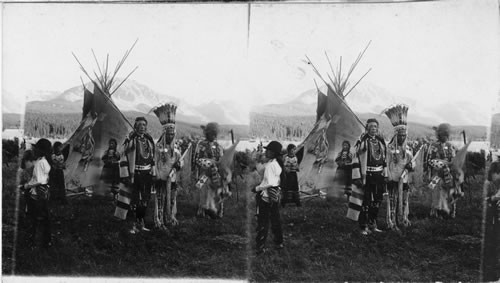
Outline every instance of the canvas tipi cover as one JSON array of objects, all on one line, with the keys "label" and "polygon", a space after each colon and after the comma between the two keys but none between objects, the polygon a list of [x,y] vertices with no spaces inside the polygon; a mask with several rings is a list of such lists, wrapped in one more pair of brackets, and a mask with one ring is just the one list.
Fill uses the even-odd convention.
[{"label": "canvas tipi cover", "polygon": [[332,76],[328,75],[329,83],[324,79],[316,68],[307,57],[308,64],[312,66],[315,72],[327,86],[327,96],[316,86],[318,91],[317,120],[312,130],[306,138],[297,148],[297,155],[299,162],[298,182],[300,190],[308,194],[325,194],[329,197],[341,197],[344,193],[346,176],[342,170],[337,170],[337,164],[335,160],[342,149],[342,141],[348,141],[351,146],[351,153],[354,153],[354,145],[365,129],[363,124],[346,103],[345,98],[368,73],[370,69],[353,85],[349,87],[349,79],[368,47],[370,42],[357,58],[346,73],[342,73],[342,56],[336,71],[331,64],[330,59],[326,56],[332,72]]},{"label": "canvas tipi cover", "polygon": [[78,128],[68,140],[63,144],[64,151],[68,153],[65,174],[66,188],[70,190],[77,188],[87,187],[95,185],[99,183],[103,165],[102,156],[107,148],[109,140],[113,138],[117,141],[119,151],[127,134],[134,129],[110,98],[109,96],[104,93],[98,85],[93,82],[93,93],[84,86],[84,98],[82,119]]},{"label": "canvas tipi cover", "polygon": [[297,149],[301,158],[298,175],[300,190],[307,193],[320,192],[327,194],[327,197],[341,197],[344,192],[344,178],[337,171],[337,165],[335,160],[342,148],[342,143],[345,139],[351,143],[351,153],[353,150],[353,146],[364,130],[362,123],[349,107],[343,98],[338,95],[328,86],[327,96],[318,89],[317,121],[313,129],[303,142],[299,145]]}]

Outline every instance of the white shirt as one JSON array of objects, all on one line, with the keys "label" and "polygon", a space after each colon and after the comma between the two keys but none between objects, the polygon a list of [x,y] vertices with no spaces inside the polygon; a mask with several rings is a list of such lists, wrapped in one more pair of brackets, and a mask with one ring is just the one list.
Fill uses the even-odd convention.
[{"label": "white shirt", "polygon": [[257,192],[262,191],[262,195],[263,199],[267,199],[268,198],[268,194],[267,189],[263,189],[263,187],[265,187],[270,186],[275,187],[280,185],[280,175],[282,170],[276,159],[272,159],[272,160],[265,164],[264,175],[262,181],[259,186],[255,187]]},{"label": "white shirt", "polygon": [[32,178],[30,182],[28,184],[30,185],[38,183],[43,185],[48,184],[49,174],[51,167],[45,157],[42,157],[34,162],[34,166]]}]

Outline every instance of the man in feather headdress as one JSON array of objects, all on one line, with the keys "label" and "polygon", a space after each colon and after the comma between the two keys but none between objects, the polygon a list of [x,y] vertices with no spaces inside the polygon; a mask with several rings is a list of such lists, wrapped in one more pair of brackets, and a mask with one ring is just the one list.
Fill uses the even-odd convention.
[{"label": "man in feather headdress", "polygon": [[407,144],[407,117],[408,107],[404,105],[397,105],[384,111],[394,128],[394,136],[387,146],[387,166],[388,182],[387,186],[389,195],[389,199],[387,203],[387,224],[389,229],[399,230],[398,225],[402,224],[405,226],[411,225],[408,218],[409,210],[409,205],[408,201],[409,197],[408,172],[413,169],[413,156],[409,146]]},{"label": "man in feather headdress", "polygon": [[[434,128],[436,131],[437,141],[431,144],[428,151],[427,161],[429,166],[431,177],[431,182],[428,187],[432,190],[432,195],[431,216],[442,216],[450,214],[453,218],[455,215],[455,205],[453,204],[451,213],[448,203],[448,199],[455,191],[455,189],[460,187],[455,185],[455,181],[451,169],[452,161],[456,154],[456,148],[448,141],[451,128],[451,124],[444,123]],[[457,192],[461,195],[461,190]]]},{"label": "man in feather headdress", "polygon": [[384,139],[378,135],[379,122],[373,118],[367,120],[366,131],[357,142],[355,146],[355,156],[353,161],[352,176],[353,184],[358,188],[362,188],[363,199],[359,216],[358,221],[363,235],[367,235],[373,232],[383,232],[377,228],[377,219],[380,205],[382,201],[385,190],[385,186],[387,181],[386,162],[386,145]]},{"label": "man in feather headdress", "polygon": [[204,129],[205,139],[198,142],[195,153],[196,175],[197,181],[196,186],[200,191],[200,201],[198,211],[198,216],[203,216],[207,215],[213,218],[217,218],[217,212],[222,212],[216,209],[214,203],[216,189],[222,186],[221,174],[220,173],[217,164],[221,159],[223,155],[223,149],[216,140],[219,130],[218,123],[212,122],[200,128]]},{"label": "man in feather headdress", "polygon": [[178,223],[176,216],[177,209],[176,205],[177,185],[176,181],[177,171],[181,169],[183,165],[183,161],[181,158],[181,153],[175,141],[176,130],[175,117],[177,106],[173,104],[166,103],[158,107],[153,110],[160,122],[163,128],[163,132],[156,145],[155,150],[155,158],[158,176],[157,185],[157,209],[155,209],[154,221],[157,228],[166,229],[167,224],[177,225]]},{"label": "man in feather headdress", "polygon": [[132,184],[132,207],[135,207],[135,214],[136,220],[130,232],[134,234],[141,230],[146,231],[150,231],[144,226],[144,221],[151,192],[153,177],[156,177],[154,140],[147,132],[147,120],[143,117],[136,117],[133,130],[124,141],[124,152],[126,159],[127,170],[129,183]]}]

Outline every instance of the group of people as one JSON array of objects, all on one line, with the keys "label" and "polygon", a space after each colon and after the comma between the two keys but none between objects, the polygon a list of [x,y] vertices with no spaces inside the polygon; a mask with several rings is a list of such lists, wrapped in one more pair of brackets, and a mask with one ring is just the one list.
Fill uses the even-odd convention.
[{"label": "group of people", "polygon": [[[343,141],[342,147],[335,160],[338,170],[343,171],[345,186],[344,193],[349,201],[349,210],[354,211],[350,218],[358,221],[362,235],[382,232],[377,222],[384,195],[388,195],[386,220],[388,229],[399,231],[403,227],[411,225],[409,218],[409,172],[415,170],[417,153],[424,155],[424,164],[431,183],[427,185],[432,191],[431,216],[442,217],[447,216],[456,217],[456,199],[463,195],[459,173],[454,171],[453,162],[457,150],[449,141],[451,126],[445,122],[436,128],[437,141],[429,144],[422,142],[415,148],[410,146],[407,138],[408,134],[407,117],[408,107],[404,105],[396,105],[384,111],[394,128],[394,135],[388,143],[379,135],[379,122],[374,118],[368,119],[365,127],[365,131],[358,140],[354,142],[354,150],[351,150],[351,141]],[[265,251],[265,244],[270,224],[274,235],[274,240],[277,248],[283,248],[283,239],[279,215],[279,191],[287,199],[291,195],[298,197],[297,173],[298,169],[296,158],[293,153],[293,145],[288,147],[289,154],[283,160],[281,151],[282,145],[275,140],[264,147],[267,160],[261,183],[253,189],[257,196],[257,230],[256,243],[257,255]]]},{"label": "group of people", "polygon": [[[126,212],[130,211],[134,213],[135,221],[130,232],[134,234],[143,231],[149,231],[145,221],[148,212],[153,214],[154,227],[163,230],[169,225],[177,225],[178,221],[176,217],[177,211],[178,172],[184,167],[185,158],[181,153],[182,149],[176,139],[175,116],[177,105],[167,103],[155,108],[153,111],[159,119],[163,129],[162,134],[156,143],[147,132],[147,120],[143,117],[136,118],[133,131],[126,137],[123,147],[123,153],[119,162],[119,179],[131,188],[131,196],[130,207],[123,203],[118,201],[117,210],[125,211],[121,218],[126,219]],[[220,126],[216,123],[212,122],[202,127],[206,139],[198,141],[194,146],[193,165],[195,185],[199,193],[198,216],[202,217],[219,218],[223,216],[223,199],[230,195],[229,186],[231,176],[222,163],[225,153],[223,148],[217,141]],[[151,201],[152,194],[157,196]],[[121,214],[115,212],[115,216]]]},{"label": "group of people", "polygon": [[[147,130],[148,122],[145,117],[136,117],[133,131],[123,138],[123,144],[119,147],[117,139],[110,139],[107,148],[101,158],[103,167],[100,179],[105,183],[109,184],[117,199],[116,203],[115,216],[125,220],[130,211],[133,221],[130,233],[134,234],[154,228],[165,230],[168,225],[179,224],[176,218],[177,208],[176,197],[178,185],[178,172],[184,165],[184,160],[176,139],[176,130],[175,117],[177,106],[169,102],[153,109],[163,128],[163,132],[156,143]],[[64,177],[65,157],[62,153],[62,144],[56,141],[52,147],[50,140],[42,138],[34,145],[33,150],[25,150],[21,164],[19,189],[25,193],[27,215],[31,222],[30,235],[34,246],[37,230],[41,230],[43,246],[51,246],[49,207],[49,200],[60,201],[66,205],[66,191]],[[227,194],[227,174],[221,172],[219,164],[224,154],[224,150],[216,141],[219,130],[218,123],[210,123],[202,127],[206,138],[197,143],[194,156],[196,185],[200,190],[199,215],[216,218],[221,216],[222,211],[216,207],[214,199]],[[151,225],[146,225],[146,218],[153,219]],[[220,190],[224,186],[226,190]]]},{"label": "group of people", "polygon": [[[394,128],[394,135],[388,143],[379,135],[379,122],[373,118],[367,120],[364,132],[351,148],[351,141],[344,141],[335,161],[345,177],[345,194],[350,202],[349,209],[354,211],[363,236],[382,231],[377,224],[378,215],[384,194],[388,194],[387,211],[387,228],[396,230],[409,225],[409,192],[408,175],[415,167],[415,151],[408,145],[407,106],[397,105],[385,111]],[[134,125],[134,130],[125,137],[121,154],[116,139],[109,140],[109,147],[101,158],[104,164],[101,178],[120,194],[128,195],[118,191],[119,183],[124,183],[129,189],[130,202],[117,202],[117,210],[126,211],[121,216],[124,220],[128,211],[132,212],[134,220],[130,233],[151,230],[145,223],[146,213],[153,213],[153,227],[164,230],[169,225],[179,224],[176,218],[177,173],[185,164],[176,140],[175,105],[166,103],[153,110],[164,130],[156,143],[147,130],[148,121],[143,117],[136,117]],[[288,202],[301,206],[298,181],[299,163],[295,154],[295,145],[291,144],[284,150],[282,144],[272,140],[264,149],[265,162],[260,184],[252,189],[256,194],[257,218],[257,230],[256,245],[258,254],[265,251],[265,243],[270,225],[276,246],[283,249],[283,238],[280,221],[279,206],[285,207]],[[42,226],[44,245],[50,245],[50,235],[48,205],[49,197],[66,203],[63,171],[65,167],[61,143],[55,142],[53,148],[48,140],[40,139],[34,147],[34,152],[26,150],[22,162],[21,189],[25,192],[28,216],[32,223],[31,234],[35,240],[37,227]],[[216,142],[219,129],[217,123],[208,123],[203,129],[206,138],[197,143],[193,160],[197,187],[200,191],[199,216],[222,217],[222,207],[217,207],[216,198],[223,198],[229,194],[227,175],[219,166],[225,150]],[[433,192],[431,216],[456,215],[455,202],[450,209],[448,199],[461,197],[460,181],[451,167],[457,149],[449,142],[450,124],[441,124],[436,130],[437,141],[429,145],[420,145],[418,149],[423,152],[431,181],[429,185]],[[498,193],[490,197],[494,201],[498,201]],[[358,203],[354,202],[355,197],[362,200]]]},{"label": "group of people", "polygon": [[[368,119],[366,126],[366,131],[356,143],[352,161],[352,185],[356,187],[357,192],[362,194],[362,202],[360,207],[351,202],[349,207],[359,210],[358,222],[363,236],[375,232],[382,232],[377,225],[378,212],[383,200],[383,195],[387,192],[389,196],[386,222],[389,229],[398,230],[401,225],[409,225],[408,214],[408,171],[412,170],[414,166],[413,155],[406,143],[407,132],[406,115],[407,107],[398,104],[397,108],[386,111],[394,127],[395,134],[388,144],[378,135],[379,123],[375,118]],[[393,115],[392,111],[399,113]]]},{"label": "group of people", "polygon": [[380,123],[374,118],[368,119],[365,127],[366,131],[355,144],[355,152],[350,152],[350,141],[344,141],[342,150],[336,160],[339,170],[345,171],[346,179],[345,193],[349,199],[354,188],[358,197],[361,193],[361,203],[350,202],[349,208],[359,211],[358,218],[362,234],[367,235],[373,232],[382,232],[377,226],[378,213],[384,194],[388,194],[386,222],[389,229],[399,230],[399,226],[407,226],[411,224],[408,218],[409,210],[409,173],[415,169],[417,153],[422,154],[424,162],[423,168],[430,182],[428,186],[432,191],[431,216],[443,217],[448,215],[453,218],[456,214],[456,199],[463,195],[459,173],[453,171],[452,161],[456,154],[457,150],[449,141],[451,126],[446,123],[440,124],[436,129],[437,141],[429,144],[421,142],[417,147],[411,147],[407,141],[408,132],[406,119],[408,108],[403,105],[397,105],[385,111],[394,128],[394,135],[388,144],[378,133]]},{"label": "group of people", "polygon": [[[177,105],[166,103],[152,110],[159,119],[163,129],[162,134],[156,143],[147,132],[147,120],[143,117],[135,118],[134,131],[129,134],[124,143],[122,157],[120,163],[120,179],[125,181],[131,188],[132,198],[130,204],[130,211],[134,213],[135,219],[131,233],[150,230],[145,224],[146,213],[153,213],[154,227],[163,230],[169,225],[177,225],[178,221],[176,217],[177,209],[178,172],[184,167],[184,158],[181,153],[181,149],[176,141],[175,116]],[[218,123],[209,123],[202,127],[206,138],[198,142],[195,147],[194,154],[194,173],[196,186],[200,193],[200,200],[198,212],[198,216],[208,216],[212,218],[222,217],[222,209],[216,206],[215,198],[223,198],[227,192],[227,185],[225,173],[221,170],[219,164],[224,154],[223,148],[217,143],[216,139],[219,131]],[[152,192],[157,197],[151,201]],[[121,209],[117,204],[117,209]]]}]

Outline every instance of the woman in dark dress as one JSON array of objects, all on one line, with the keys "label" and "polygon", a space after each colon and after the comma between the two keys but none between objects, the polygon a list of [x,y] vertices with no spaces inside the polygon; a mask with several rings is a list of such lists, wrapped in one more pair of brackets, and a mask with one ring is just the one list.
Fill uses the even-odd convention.
[{"label": "woman in dark dress", "polygon": [[116,189],[118,184],[120,180],[119,171],[120,170],[119,165],[120,155],[117,149],[117,141],[114,139],[110,139],[108,143],[109,145],[108,149],[103,153],[102,160],[104,164],[102,171],[101,179],[105,182],[111,184],[111,188]]},{"label": "woman in dark dress", "polygon": [[49,181],[52,193],[51,199],[58,202],[62,204],[67,204],[66,196],[66,192],[64,176],[64,169],[66,169],[65,160],[64,156],[62,152],[62,142],[55,142],[53,145],[53,153],[51,157],[51,169],[49,177]]},{"label": "woman in dark dress", "polygon": [[342,146],[342,151],[338,155],[335,161],[337,163],[338,167],[337,171],[341,170],[344,181],[345,181],[344,194],[348,199],[351,194],[352,190],[352,168],[353,156],[350,150],[350,145],[349,141],[343,141]]},{"label": "woman in dark dress", "polygon": [[299,170],[297,157],[295,155],[295,150],[296,146],[293,144],[289,144],[287,148],[287,154],[284,158],[285,178],[283,186],[284,194],[282,201],[282,206],[285,207],[286,203],[294,203],[298,206],[301,206],[299,194],[299,189],[297,173]]}]

